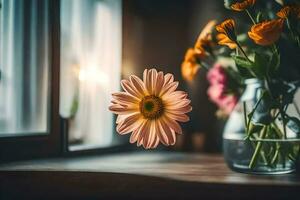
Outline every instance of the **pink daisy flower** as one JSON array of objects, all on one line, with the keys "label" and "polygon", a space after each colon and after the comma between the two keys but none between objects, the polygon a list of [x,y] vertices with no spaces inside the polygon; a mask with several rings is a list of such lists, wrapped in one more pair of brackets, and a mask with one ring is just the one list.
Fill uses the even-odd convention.
[{"label": "pink daisy flower", "polygon": [[130,76],[129,80],[122,80],[121,85],[125,92],[112,93],[113,100],[111,101],[112,105],[108,109],[118,115],[116,122],[117,124],[117,132],[122,135],[132,133],[130,139],[130,143],[135,143],[139,146],[143,145],[145,149],[156,148],[160,142],[166,146],[175,144],[176,140],[176,133],[182,134],[182,130],[178,122],[185,122],[189,121],[189,117],[185,114],[193,110],[189,103],[191,102],[187,97],[187,93],[180,91],[176,91],[179,82],[174,81],[174,76],[171,74],[165,74],[154,69],[146,70],[143,72],[143,80],[134,75]]}]

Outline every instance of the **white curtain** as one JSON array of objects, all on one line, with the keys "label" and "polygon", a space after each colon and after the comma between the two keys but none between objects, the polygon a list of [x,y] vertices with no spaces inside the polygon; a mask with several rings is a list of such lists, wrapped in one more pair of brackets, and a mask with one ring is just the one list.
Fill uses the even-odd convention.
[{"label": "white curtain", "polygon": [[108,110],[110,99],[110,94],[114,91],[119,90],[121,58],[121,0],[61,0],[61,76],[60,113],[62,117],[68,118],[70,122],[69,129],[69,141],[79,140],[88,145],[107,146],[112,145],[113,127],[113,116]]},{"label": "white curtain", "polygon": [[1,72],[0,89],[0,134],[17,134],[47,132],[47,127],[48,115],[47,111],[48,105],[48,85],[49,68],[48,64],[49,50],[48,52],[49,33],[48,0],[1,0],[0,19],[0,68]]}]

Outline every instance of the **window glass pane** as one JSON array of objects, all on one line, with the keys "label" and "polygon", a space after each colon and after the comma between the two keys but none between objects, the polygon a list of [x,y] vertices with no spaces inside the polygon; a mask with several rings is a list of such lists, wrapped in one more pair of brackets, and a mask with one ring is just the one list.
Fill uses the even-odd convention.
[{"label": "window glass pane", "polygon": [[110,146],[114,144],[113,135],[113,115],[107,110],[110,103],[110,93],[119,89],[121,57],[121,0],[61,0],[61,75],[60,114],[68,123],[68,132],[70,148],[72,150],[85,148],[102,147]]},{"label": "window glass pane", "polygon": [[43,133],[47,132],[48,117],[49,87],[49,53],[48,49],[49,37],[49,23],[48,0],[1,0],[0,21],[0,68],[1,72],[0,87],[0,136],[18,134],[28,134]]}]

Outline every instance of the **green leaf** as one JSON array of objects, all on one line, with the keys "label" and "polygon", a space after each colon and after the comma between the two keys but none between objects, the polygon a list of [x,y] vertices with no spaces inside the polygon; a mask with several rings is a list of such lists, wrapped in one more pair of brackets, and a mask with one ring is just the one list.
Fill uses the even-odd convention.
[{"label": "green leaf", "polygon": [[295,133],[299,135],[300,135],[300,121],[298,118],[294,117],[291,117],[289,115],[287,120],[288,120],[286,123],[287,127]]},{"label": "green leaf", "polygon": [[241,66],[236,64],[236,67],[238,72],[242,78],[243,79],[247,79],[255,77],[251,74],[251,73],[248,68],[242,67]]},{"label": "green leaf", "polygon": [[280,54],[274,53],[273,53],[270,59],[270,61],[268,67],[268,74],[273,75],[276,73],[280,65]]},{"label": "green leaf", "polygon": [[266,77],[265,76],[266,74],[268,69],[269,59],[268,55],[255,52],[254,57],[254,61],[253,70],[256,75],[260,78]]},{"label": "green leaf", "polygon": [[249,60],[244,57],[238,56],[233,56],[233,58],[237,66],[240,66],[248,69],[252,75],[253,74],[255,77],[262,78],[260,79],[264,78],[267,72],[269,62],[269,58],[268,55],[259,53],[255,53],[254,56],[254,62],[249,61]]},{"label": "green leaf", "polygon": [[248,68],[252,68],[253,64],[253,62],[251,62],[244,57],[240,56],[233,56],[233,58],[236,64],[243,67]]},{"label": "green leaf", "polygon": [[239,56],[232,56],[233,60],[234,59],[236,66],[236,67],[238,71],[244,79],[256,77],[255,76],[251,70],[253,63],[246,59],[246,58]]}]

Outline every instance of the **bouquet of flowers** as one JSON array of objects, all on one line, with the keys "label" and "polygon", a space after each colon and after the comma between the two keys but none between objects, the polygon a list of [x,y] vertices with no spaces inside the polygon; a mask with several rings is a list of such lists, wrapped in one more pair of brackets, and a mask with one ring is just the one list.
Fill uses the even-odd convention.
[{"label": "bouquet of flowers", "polygon": [[186,53],[181,69],[183,78],[189,82],[193,81],[199,70],[202,67],[208,71],[207,76],[208,81],[210,85],[208,89],[207,93],[211,101],[215,103],[218,107],[217,116],[222,117],[227,117],[231,112],[236,104],[241,93],[243,88],[242,80],[232,66],[234,63],[228,59],[228,51],[224,48],[217,46],[217,37],[220,37],[222,35],[217,35],[214,31],[216,24],[216,20],[211,20],[204,28],[200,34],[195,44],[194,48],[189,48]]},{"label": "bouquet of flowers", "polygon": [[[193,80],[199,69],[205,69],[208,71],[207,76],[210,86],[208,90],[208,95],[213,102],[215,102],[223,113],[229,114],[233,109],[243,91],[245,79],[256,78],[263,82],[264,86],[258,100],[249,112],[244,112],[245,130],[245,140],[288,139],[287,132],[287,128],[299,137],[300,133],[299,109],[294,101],[294,95],[300,85],[300,64],[297,58],[300,54],[300,5],[295,3],[284,4],[280,1],[262,1],[250,0],[234,1],[230,1],[225,1],[225,6],[235,12],[243,12],[249,18],[248,23],[237,22],[233,19],[228,19],[218,24],[215,20],[210,21],[204,28],[200,34],[193,48],[187,50],[182,66],[182,74],[185,79],[189,81]],[[254,168],[259,154],[268,165],[276,164],[279,158],[295,160],[297,155],[293,148],[284,148],[280,144],[267,148],[262,148],[260,142],[254,143],[255,149],[248,167]],[[287,111],[290,105],[294,106],[297,112],[298,116],[290,116]],[[224,58],[231,60],[230,64],[222,62]]]}]

